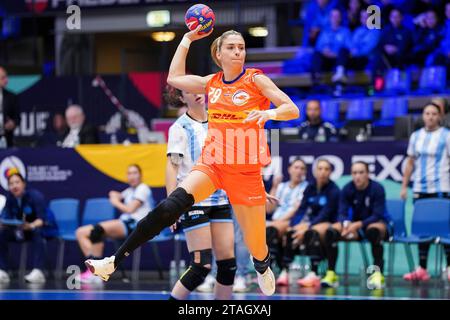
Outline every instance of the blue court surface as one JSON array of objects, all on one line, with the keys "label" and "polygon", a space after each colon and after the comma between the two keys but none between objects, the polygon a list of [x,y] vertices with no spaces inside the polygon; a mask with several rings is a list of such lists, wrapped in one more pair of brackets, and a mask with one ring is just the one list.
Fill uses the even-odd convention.
[{"label": "blue court surface", "polygon": [[[360,285],[357,279],[351,279],[348,283],[337,288],[300,288],[295,284],[289,287],[278,287],[276,294],[268,298],[260,293],[255,283],[250,284],[248,293],[236,293],[232,296],[234,300],[345,300],[450,300],[450,285],[434,281],[419,285],[404,283],[402,279],[396,279],[384,290],[369,290]],[[68,290],[64,281],[49,280],[45,285],[29,285],[16,281],[6,286],[0,286],[0,300],[167,300],[169,296],[169,286],[166,280],[147,280],[136,283],[125,282],[120,280],[112,280],[106,284],[88,285],[83,285],[78,289]],[[203,293],[195,292],[190,295],[190,300],[214,300],[213,293]]]}]

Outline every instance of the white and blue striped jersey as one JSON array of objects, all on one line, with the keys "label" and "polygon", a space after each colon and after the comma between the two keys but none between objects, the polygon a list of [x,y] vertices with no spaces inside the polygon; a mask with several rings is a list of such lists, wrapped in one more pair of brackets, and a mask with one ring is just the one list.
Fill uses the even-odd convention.
[{"label": "white and blue striped jersey", "polygon": [[[179,166],[177,181],[179,184],[189,173],[199,157],[200,157],[204,142],[207,136],[208,126],[208,121],[200,122],[192,118],[186,113],[177,119],[175,123],[170,127],[169,132],[167,151],[167,154],[178,154],[182,156],[182,160]],[[226,192],[222,190],[218,190],[208,198],[200,202],[195,204],[195,206],[212,206],[229,204]]]},{"label": "white and blue striped jersey", "polygon": [[423,128],[416,131],[410,137],[407,154],[415,159],[415,164],[413,192],[418,193],[431,193],[450,192],[450,130],[443,127],[432,132],[427,131]]},{"label": "white and blue striped jersey", "polygon": [[288,181],[279,184],[276,191],[276,196],[280,201],[278,206],[272,215],[272,220],[276,220],[281,219],[289,212],[293,210],[295,206],[300,204],[302,200],[304,191],[308,184],[307,180],[302,182],[293,188],[290,187],[290,182]]}]

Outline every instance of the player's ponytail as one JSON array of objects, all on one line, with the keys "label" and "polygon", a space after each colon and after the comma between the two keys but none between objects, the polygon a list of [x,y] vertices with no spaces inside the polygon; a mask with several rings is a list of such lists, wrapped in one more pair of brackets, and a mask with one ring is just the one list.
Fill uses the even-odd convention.
[{"label": "player's ponytail", "polygon": [[229,31],[224,32],[221,36],[215,39],[211,45],[210,50],[211,48],[211,56],[216,65],[220,68],[222,68],[220,61],[217,58],[217,53],[220,49],[225,38],[226,38],[231,35],[238,35],[242,37],[243,38],[242,34],[234,30],[227,30]]}]

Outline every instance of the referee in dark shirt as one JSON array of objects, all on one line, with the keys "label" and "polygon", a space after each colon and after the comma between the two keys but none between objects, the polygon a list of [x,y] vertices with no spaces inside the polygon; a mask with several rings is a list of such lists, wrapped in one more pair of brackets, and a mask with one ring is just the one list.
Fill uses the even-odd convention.
[{"label": "referee in dark shirt", "polygon": [[308,121],[303,122],[300,126],[299,132],[299,136],[301,140],[307,141],[324,142],[333,141],[337,141],[337,132],[335,128],[331,123],[323,121],[321,114],[321,106],[320,101],[316,100],[312,100],[307,103],[306,113]]},{"label": "referee in dark shirt", "polygon": [[341,192],[338,218],[338,222],[332,225],[327,231],[325,240],[327,249],[328,267],[327,275],[322,281],[322,286],[335,287],[338,285],[338,278],[335,272],[335,268],[338,254],[338,249],[337,242],[340,240],[356,240],[367,239],[371,244],[374,263],[376,270],[368,279],[368,285],[369,289],[380,289],[384,287],[383,264],[383,248],[382,241],[387,239],[389,235],[388,225],[391,220],[386,210],[386,205],[385,192],[383,186],[377,182],[369,179],[369,173],[368,164],[364,162],[354,162],[351,169],[352,181],[345,185]]}]

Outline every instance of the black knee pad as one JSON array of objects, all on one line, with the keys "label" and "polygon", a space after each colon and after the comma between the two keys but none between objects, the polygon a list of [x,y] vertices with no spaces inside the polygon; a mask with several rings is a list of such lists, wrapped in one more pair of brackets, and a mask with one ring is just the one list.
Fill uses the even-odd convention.
[{"label": "black knee pad", "polygon": [[266,228],[266,240],[268,244],[273,243],[274,240],[278,240],[278,231],[275,227],[271,226]]},{"label": "black knee pad", "polygon": [[96,226],[95,224],[89,236],[90,241],[94,244],[97,243],[102,242],[104,237],[105,232],[103,227],[101,225],[97,224]]},{"label": "black knee pad", "polygon": [[190,265],[186,272],[181,276],[180,281],[187,290],[191,291],[195,290],[198,286],[202,284],[209,273],[211,269],[211,266],[205,267],[207,265],[211,265],[212,261],[212,249],[205,249],[191,252],[190,255],[191,258]]},{"label": "black knee pad", "polygon": [[366,230],[366,236],[370,243],[377,244],[379,244],[381,241],[381,233],[379,229],[375,228],[370,228]]},{"label": "black knee pad", "polygon": [[217,282],[225,286],[228,286],[233,285],[236,272],[237,268],[236,262],[236,258],[229,258],[231,259],[221,260],[216,262],[217,264],[217,273],[216,278]]},{"label": "black knee pad", "polygon": [[183,188],[179,187],[176,189],[152,211],[138,223],[139,227],[141,228],[153,230],[153,229],[157,229],[161,230],[174,224],[184,212],[186,212],[191,208],[194,203],[194,197],[186,192]]},{"label": "black knee pad", "polygon": [[304,238],[303,242],[304,242],[306,246],[320,246],[320,237],[319,233],[315,230],[310,229],[305,232]]},{"label": "black knee pad", "polygon": [[336,244],[340,238],[340,234],[337,230],[333,228],[329,228],[326,232],[325,236],[325,240],[327,245],[336,245]]}]

